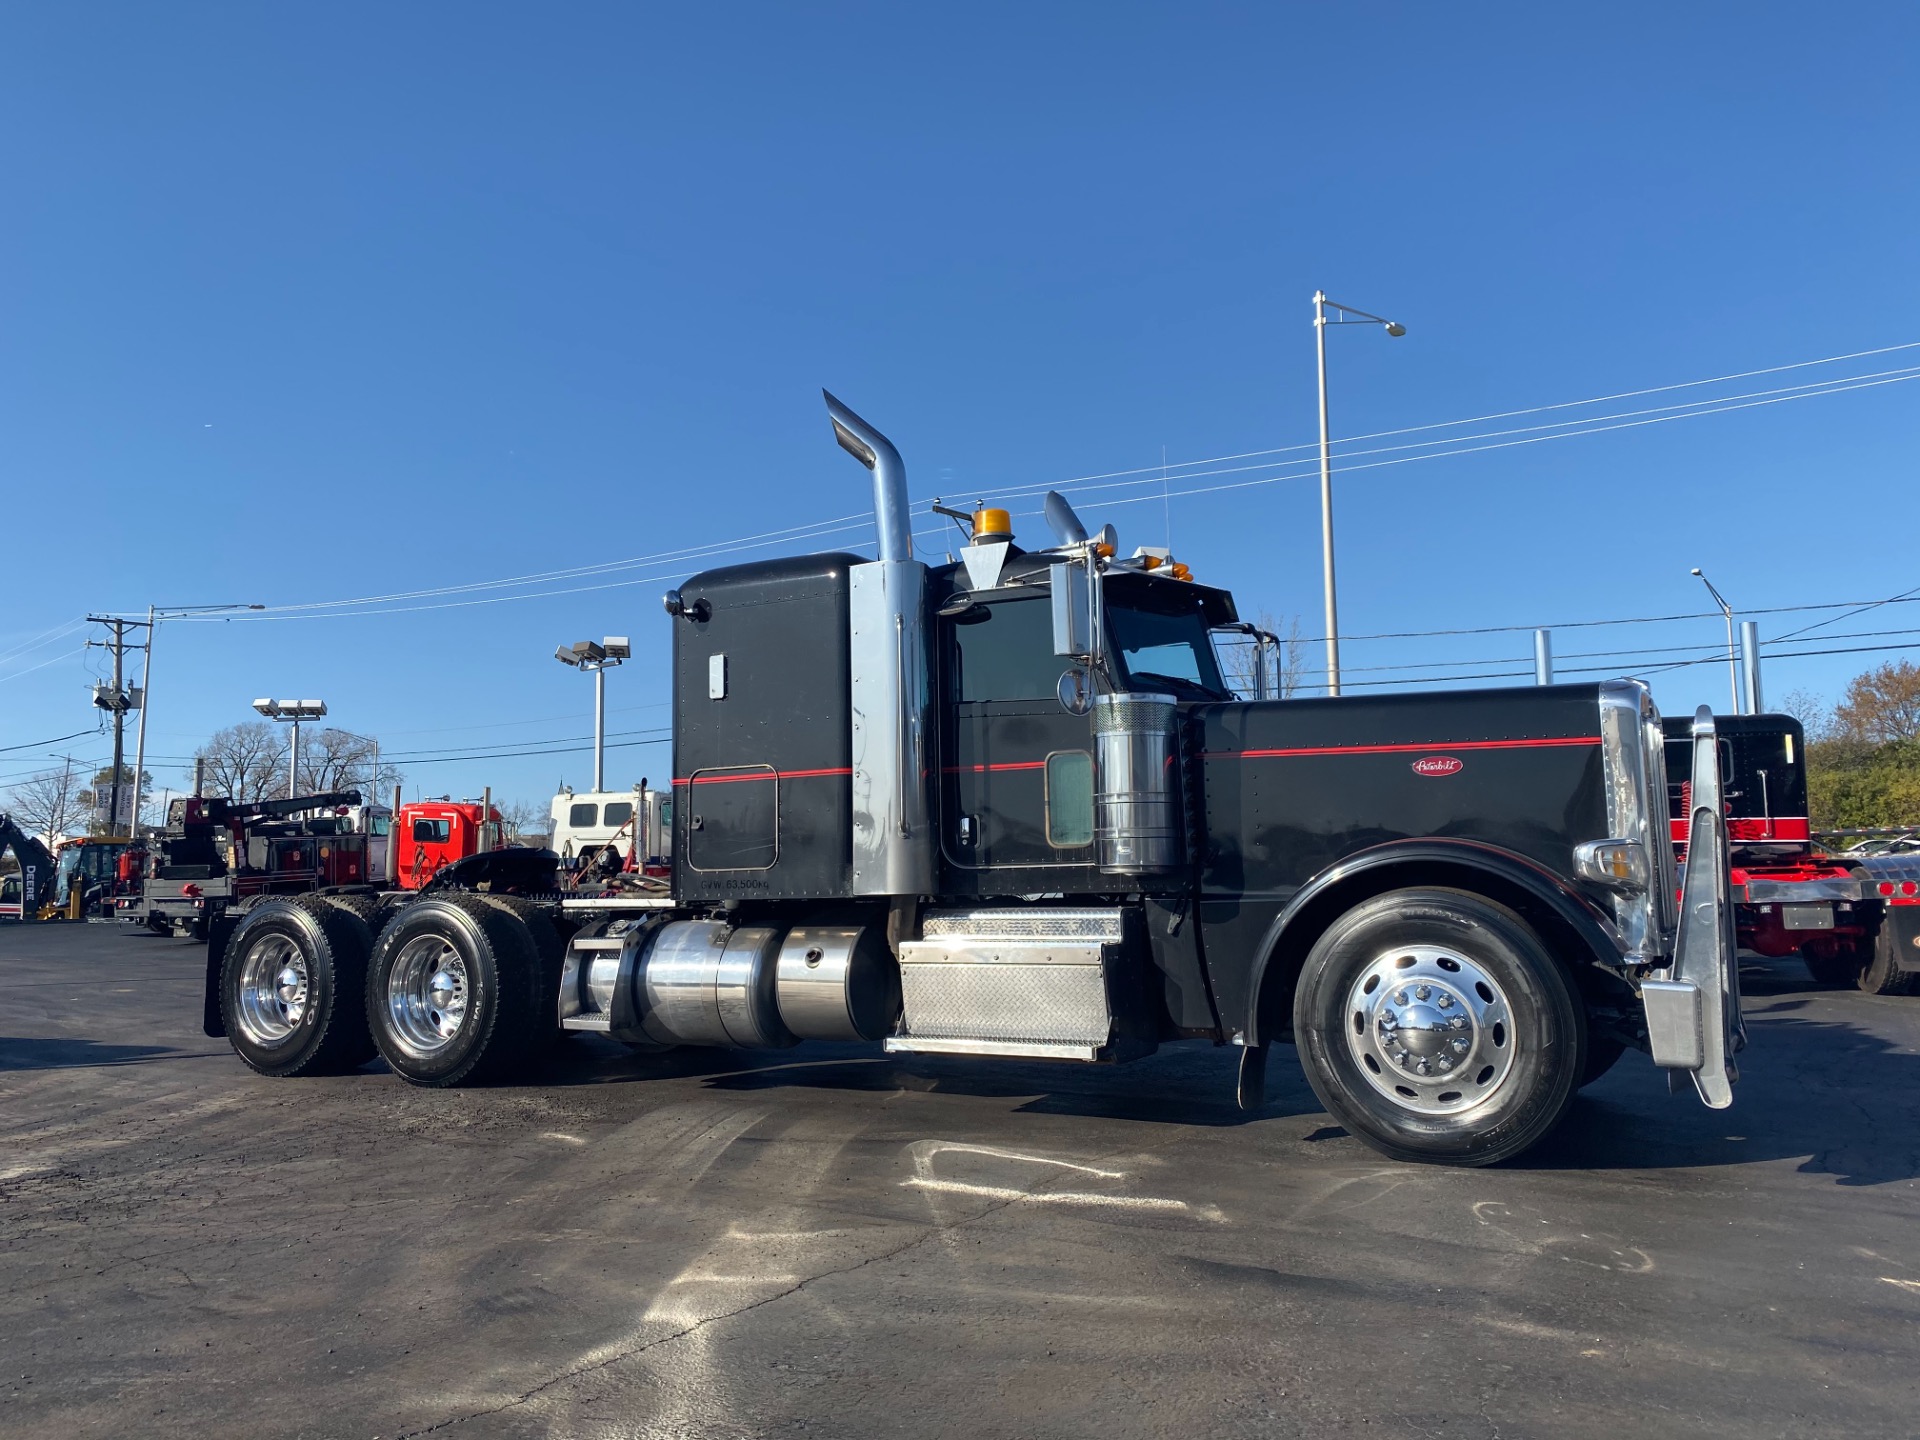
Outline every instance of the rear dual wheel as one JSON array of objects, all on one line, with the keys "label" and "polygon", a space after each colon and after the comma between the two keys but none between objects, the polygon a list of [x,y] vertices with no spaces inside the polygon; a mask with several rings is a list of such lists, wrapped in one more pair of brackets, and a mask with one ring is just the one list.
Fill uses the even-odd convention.
[{"label": "rear dual wheel", "polygon": [[1893,996],[1914,994],[1920,986],[1920,973],[1902,970],[1898,963],[1898,937],[1890,920],[1883,920],[1873,939],[1870,954],[1864,967],[1859,971],[1856,982],[1859,989],[1868,994]]},{"label": "rear dual wheel", "polygon": [[549,963],[526,918],[512,907],[491,903],[488,897],[456,895],[418,901],[402,909],[384,929],[366,972],[365,1003],[375,1045],[396,1073],[417,1086],[444,1087],[509,1079],[543,1048],[553,1029],[554,995],[546,982]]},{"label": "rear dual wheel", "polygon": [[249,1066],[261,1074],[278,1077],[342,1073],[358,1068],[374,1056],[362,996],[372,940],[366,924],[354,915],[327,907],[317,910],[286,900],[264,900],[248,911],[230,939],[223,958],[219,991],[222,1017],[231,1046]]},{"label": "rear dual wheel", "polygon": [[1531,928],[1513,911],[1469,892],[1434,888],[1394,891],[1358,905],[1326,930],[1307,958],[1295,997],[1295,1033],[1308,1080],[1326,1108],[1352,1133],[1391,1158],[1475,1166],[1494,1163],[1527,1150],[1557,1125],[1590,1069],[1585,1011],[1570,982]]}]

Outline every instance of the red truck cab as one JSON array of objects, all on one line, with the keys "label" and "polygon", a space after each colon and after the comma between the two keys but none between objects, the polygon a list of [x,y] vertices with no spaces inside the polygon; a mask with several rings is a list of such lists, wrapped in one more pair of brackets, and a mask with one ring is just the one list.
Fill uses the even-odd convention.
[{"label": "red truck cab", "polygon": [[401,889],[419,890],[448,865],[482,851],[498,848],[502,818],[497,808],[484,809],[481,803],[445,799],[412,802],[403,806],[396,817],[389,843],[398,847],[395,875]]}]

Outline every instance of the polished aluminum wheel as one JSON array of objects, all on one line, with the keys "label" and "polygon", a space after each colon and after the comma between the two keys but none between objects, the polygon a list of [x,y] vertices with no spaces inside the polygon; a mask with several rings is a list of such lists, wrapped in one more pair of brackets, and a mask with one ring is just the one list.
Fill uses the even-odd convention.
[{"label": "polished aluminum wheel", "polygon": [[437,935],[423,935],[405,943],[390,969],[387,987],[387,1008],[393,1034],[406,1048],[422,1056],[441,1051],[456,1038],[465,1020],[470,989],[465,961],[447,941]]},{"label": "polished aluminum wheel", "polygon": [[1452,1115],[1475,1108],[1497,1093],[1513,1068],[1515,1045],[1508,999],[1490,974],[1470,957],[1456,950],[1420,945],[1386,951],[1365,968],[1350,992],[1345,1027],[1349,1051],[1370,1085],[1396,1105],[1424,1116]]},{"label": "polished aluminum wheel", "polygon": [[312,997],[308,964],[298,945],[284,935],[270,934],[257,938],[247,951],[241,967],[236,1009],[238,1026],[247,1039],[264,1048],[284,1044],[304,1020]]}]

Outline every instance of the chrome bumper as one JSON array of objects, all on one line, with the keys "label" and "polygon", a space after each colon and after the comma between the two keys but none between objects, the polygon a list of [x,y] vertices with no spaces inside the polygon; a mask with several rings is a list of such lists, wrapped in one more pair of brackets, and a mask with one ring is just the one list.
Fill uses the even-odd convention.
[{"label": "chrome bumper", "polygon": [[1689,1075],[1702,1101],[1712,1109],[1728,1108],[1739,1072],[1732,1056],[1744,1046],[1728,842],[1721,799],[1718,753],[1712,713],[1704,707],[1695,714],[1689,850],[1682,885],[1680,914],[1671,965],[1640,985],[1652,1054],[1656,1065]]}]

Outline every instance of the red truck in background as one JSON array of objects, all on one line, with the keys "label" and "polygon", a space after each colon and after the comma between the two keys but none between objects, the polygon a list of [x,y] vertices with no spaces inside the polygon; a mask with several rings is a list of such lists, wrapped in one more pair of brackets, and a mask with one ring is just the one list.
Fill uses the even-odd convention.
[{"label": "red truck in background", "polygon": [[418,801],[403,805],[394,819],[393,834],[388,843],[397,846],[393,876],[399,888],[413,891],[424,887],[447,866],[474,854],[501,848],[502,817],[497,808],[470,801],[454,802],[444,797],[439,800]]},{"label": "red truck in background", "polygon": [[[1853,986],[1872,994],[1910,994],[1920,991],[1920,856],[1835,857],[1815,842],[1810,822],[1803,727],[1790,715],[1717,716],[1716,732],[1731,862],[1730,880],[1739,947],[1772,958],[1799,954],[1814,979],[1824,984]],[[1669,782],[1670,831],[1680,861],[1684,865],[1690,808],[1686,784]],[[1668,776],[1688,775],[1693,741],[1682,722],[1666,721]]]}]

